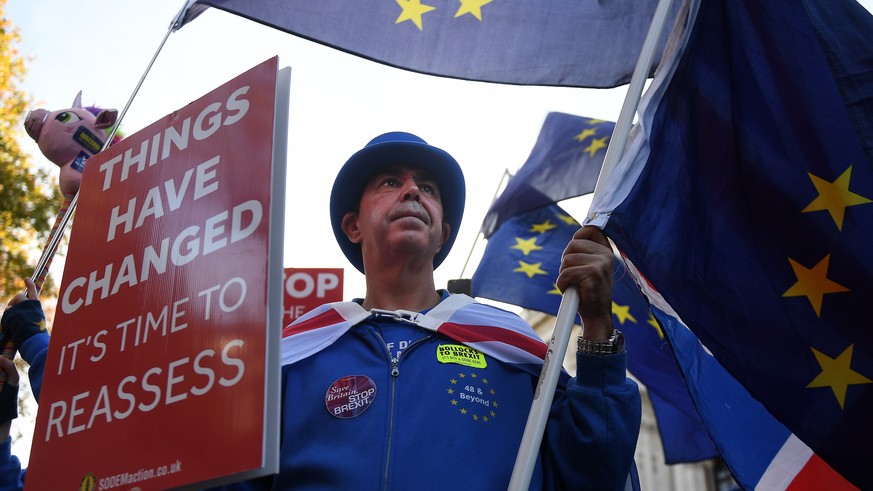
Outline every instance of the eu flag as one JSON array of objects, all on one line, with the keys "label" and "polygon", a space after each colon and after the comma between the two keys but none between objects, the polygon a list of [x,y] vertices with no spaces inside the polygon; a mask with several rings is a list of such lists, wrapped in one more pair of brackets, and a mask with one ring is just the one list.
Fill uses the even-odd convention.
[{"label": "eu flag", "polygon": [[506,220],[523,212],[546,206],[562,200],[591,193],[595,187],[615,123],[596,119],[555,112],[547,115],[530,155],[518,172],[509,181],[506,188],[494,202],[483,220],[482,233],[487,239]]},{"label": "eu flag", "polygon": [[869,468],[873,436],[873,335],[869,319],[870,293],[873,289],[873,262],[869,260],[873,229],[873,160],[868,153],[873,136],[866,124],[873,95],[873,20],[858,3],[774,0],[699,0],[691,4],[692,19],[649,91],[640,118],[644,130],[605,185],[611,192],[594,198],[595,224],[600,224],[718,362],[784,425],[833,468],[862,489],[873,489],[873,475]]},{"label": "eu flag", "polygon": [[[648,303],[624,265],[621,259],[617,257],[614,264],[613,287],[613,305],[612,309],[614,326],[624,332],[628,354],[628,370],[646,387],[654,410],[667,464],[694,462],[716,457],[718,454],[692,401],[669,342],[665,337],[663,330],[650,309]],[[718,390],[718,381],[712,380],[713,389]]]},{"label": "eu flag", "polygon": [[608,88],[627,83],[633,71],[658,0],[567,1],[557,2],[538,0],[466,0],[459,2],[423,0],[197,0],[187,11],[182,23],[189,22],[209,5],[307,39],[392,66],[419,72],[462,79],[513,84],[569,86]]},{"label": "eu flag", "polygon": [[[667,463],[693,462],[715,457],[717,453],[694,407],[671,350],[642,295],[620,261],[616,258],[613,288],[613,313],[615,325],[625,332],[629,354],[627,367],[648,389],[652,399]],[[510,218],[488,240],[485,252],[472,280],[473,295],[556,315],[562,298],[555,284],[563,250],[579,227],[578,223],[557,205],[553,204]]]},{"label": "eu flag", "polygon": [[[744,489],[791,490],[810,489],[826,489],[830,491],[858,491],[852,485],[825,463],[773,416],[708,352],[659,293],[640,274],[633,264],[626,260],[628,272],[622,281],[635,278],[640,288],[634,292],[639,295],[642,291],[650,303],[651,311],[659,326],[659,334],[670,347],[693,403],[713,443],[738,484]],[[669,422],[674,412],[659,412],[656,402],[659,392],[653,392],[653,401],[663,437],[665,432],[663,422]],[[668,434],[664,446],[675,436]]]},{"label": "eu flag", "polygon": [[566,212],[556,205],[552,204],[516,216],[504,223],[489,239],[482,259],[472,279],[472,296],[487,298],[547,313],[557,313],[562,296],[555,283],[557,279],[562,253],[573,234],[581,225]]}]

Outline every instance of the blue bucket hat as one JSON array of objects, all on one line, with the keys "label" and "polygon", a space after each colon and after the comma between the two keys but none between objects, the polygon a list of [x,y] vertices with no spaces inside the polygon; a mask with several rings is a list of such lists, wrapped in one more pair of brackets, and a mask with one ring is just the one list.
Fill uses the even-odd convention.
[{"label": "blue bucket hat", "polygon": [[363,189],[373,174],[386,167],[393,165],[409,165],[419,167],[432,175],[439,186],[443,210],[444,219],[451,227],[449,238],[434,258],[434,268],[440,265],[448,254],[458,234],[465,204],[465,180],[459,165],[453,157],[443,150],[427,144],[422,138],[406,132],[389,132],[375,138],[349,158],[339,172],[333,186],[330,199],[330,215],[333,229],[337,242],[347,258],[359,271],[364,272],[361,245],[350,241],[342,229],[342,219],[347,212],[357,209]]}]

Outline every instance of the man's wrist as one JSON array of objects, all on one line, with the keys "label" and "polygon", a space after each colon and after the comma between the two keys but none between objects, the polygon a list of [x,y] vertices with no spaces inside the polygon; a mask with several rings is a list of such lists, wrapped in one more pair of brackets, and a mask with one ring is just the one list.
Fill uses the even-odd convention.
[{"label": "man's wrist", "polygon": [[594,341],[603,341],[608,339],[613,334],[614,330],[611,311],[608,315],[584,318],[580,319],[582,320],[581,324],[582,328],[581,334],[584,339]]},{"label": "man's wrist", "polygon": [[625,352],[625,342],[623,334],[615,328],[607,340],[589,340],[580,335],[577,340],[577,352],[589,355],[603,355],[621,353]]}]

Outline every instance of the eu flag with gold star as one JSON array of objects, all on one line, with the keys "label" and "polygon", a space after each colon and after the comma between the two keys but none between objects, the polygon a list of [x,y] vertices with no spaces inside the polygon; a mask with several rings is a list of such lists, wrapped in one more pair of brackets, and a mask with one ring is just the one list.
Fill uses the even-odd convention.
[{"label": "eu flag with gold star", "polygon": [[514,217],[503,224],[489,239],[482,259],[472,279],[472,295],[500,301],[543,312],[557,312],[562,296],[555,283],[557,279],[562,253],[573,234],[581,225],[558,205],[552,204]]},{"label": "eu flag with gold star", "polygon": [[870,459],[873,440],[873,338],[870,307],[873,278],[870,244],[873,240],[873,48],[873,16],[855,2],[767,0],[699,0],[691,3],[693,16],[653,82],[640,117],[643,130],[628,146],[633,148],[603,185],[612,193],[593,199],[594,224],[599,224],[719,363],[812,451],[860,489],[873,489]]},{"label": "eu flag with gold star", "polygon": [[[628,355],[628,370],[646,387],[656,418],[666,463],[671,464],[703,461],[719,455],[692,401],[669,342],[649,307],[648,303],[620,258],[616,257],[614,264],[612,300],[612,310],[614,327],[621,330],[625,336]],[[720,380],[710,379],[708,383],[716,390],[722,385]]]},{"label": "eu flag with gold star", "polygon": [[[613,314],[615,325],[625,333],[628,352],[628,369],[648,388],[662,437],[665,459],[668,464],[701,461],[718,455],[693,405],[671,350],[649,309],[645,299],[625,270],[620,259],[616,259],[613,287]],[[504,222],[489,239],[482,259],[472,279],[472,295],[512,304],[556,316],[562,296],[555,284],[563,250],[579,227],[578,223],[557,205],[552,204],[514,217]]]},{"label": "eu flag with gold star", "polygon": [[531,153],[520,169],[509,181],[506,187],[488,210],[481,230],[486,239],[506,220],[522,213],[564,200],[593,192],[601,169],[606,150],[615,126],[614,122],[556,112],[552,112],[547,115]]},{"label": "eu flag with gold star", "polygon": [[[627,83],[634,69],[658,0],[569,1],[553,2],[538,0],[463,0],[451,2],[432,0],[199,0],[192,2],[178,28],[193,19],[209,6],[230,12],[286,32],[353,54],[392,66],[423,73],[462,79],[513,84],[609,88]],[[666,33],[658,47],[663,50]]]}]

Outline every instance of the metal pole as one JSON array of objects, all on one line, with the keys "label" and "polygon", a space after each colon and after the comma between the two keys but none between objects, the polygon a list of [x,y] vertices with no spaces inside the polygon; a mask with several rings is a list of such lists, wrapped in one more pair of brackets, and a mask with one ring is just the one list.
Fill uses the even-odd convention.
[{"label": "metal pole", "polygon": [[[79,193],[78,190],[70,201],[66,209],[58,218],[46,245],[31,278],[36,283],[51,263],[58,246],[77,204]],[[161,42],[122,111],[116,121],[100,151],[105,150],[110,144],[116,134],[121,122],[168,38],[170,34],[181,21],[189,5],[190,1],[186,0],[181,10],[175,16]],[[10,359],[14,359],[16,348],[13,342],[5,339],[5,333],[0,333],[0,344],[4,345],[0,355]],[[6,374],[0,372],[0,389],[5,384]],[[37,291],[41,286],[41,281],[37,286]]]},{"label": "metal pole", "polygon": [[[498,195],[504,182],[508,177],[511,178],[512,174],[507,170],[509,169],[504,169],[504,172],[499,182],[494,194],[492,198],[491,205],[495,202]],[[461,273],[460,278],[463,278],[468,265],[472,255],[474,249],[479,239],[482,235],[481,230],[477,235],[471,248],[469,252]]]},{"label": "metal pole", "polygon": [[[122,121],[164,45],[174,28],[181,20],[188,6],[188,1],[186,0],[182,10],[175,16],[161,42],[133,91],[101,149],[101,151],[105,150],[110,144],[117,132]],[[50,262],[54,255],[61,238],[76,207],[79,195],[78,191],[73,197],[66,211],[61,217],[54,234],[49,237],[49,241],[35,269],[31,279],[36,281]]]},{"label": "metal pole", "polygon": [[[564,356],[566,352],[579,303],[578,290],[574,287],[569,287],[563,295],[537,387],[516,460],[508,489],[512,491],[525,491],[529,489],[530,482],[537,459],[549,412],[554,395]],[[642,48],[617,122],[607,150],[595,190],[595,195],[605,178],[618,163],[622,155],[649,70],[673,0],[660,0],[655,12]]]}]

